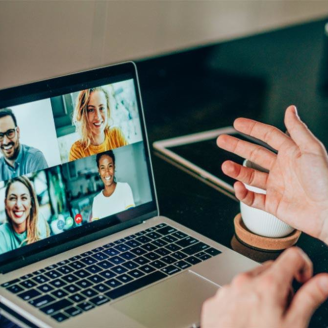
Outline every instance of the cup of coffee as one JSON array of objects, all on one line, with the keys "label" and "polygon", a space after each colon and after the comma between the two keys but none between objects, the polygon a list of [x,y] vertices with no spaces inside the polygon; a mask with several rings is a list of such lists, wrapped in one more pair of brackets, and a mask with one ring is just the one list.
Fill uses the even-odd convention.
[{"label": "cup of coffee", "polygon": [[[273,215],[261,210],[253,208],[241,202],[240,204],[242,219],[245,225],[250,231],[254,233],[265,237],[278,238],[284,237],[292,233],[295,229],[277,218]],[[244,160],[243,166],[264,172],[268,172],[269,171],[260,166],[248,160]],[[261,194],[266,194],[266,191],[262,189],[244,184],[247,189],[253,192]]]}]

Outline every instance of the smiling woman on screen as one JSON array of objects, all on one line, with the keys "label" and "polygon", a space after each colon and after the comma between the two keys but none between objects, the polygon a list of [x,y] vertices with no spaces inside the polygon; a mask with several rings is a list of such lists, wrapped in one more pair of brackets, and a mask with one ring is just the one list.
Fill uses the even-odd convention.
[{"label": "smiling woman on screen", "polygon": [[123,146],[129,145],[120,128],[116,127],[110,127],[109,124],[110,115],[109,96],[108,91],[103,87],[97,87],[95,88],[87,89],[80,92],[78,96],[76,105],[73,116],[73,121],[79,134],[81,139],[75,142],[70,149],[69,160],[70,161],[100,153]]},{"label": "smiling woman on screen", "polygon": [[104,189],[93,199],[92,214],[92,218],[101,218],[117,213],[121,212],[127,209],[135,206],[135,205],[131,188],[128,183],[116,182],[115,173],[115,157],[113,151],[108,151],[97,155],[96,159],[99,173],[101,179],[104,184]]},{"label": "smiling woman on screen", "polygon": [[23,175],[12,179],[7,182],[5,193],[5,210],[7,222],[0,226],[0,254],[13,250],[25,245],[33,243],[49,236],[50,234],[49,228],[47,222],[38,216],[39,208],[38,200],[33,187],[29,179]]}]

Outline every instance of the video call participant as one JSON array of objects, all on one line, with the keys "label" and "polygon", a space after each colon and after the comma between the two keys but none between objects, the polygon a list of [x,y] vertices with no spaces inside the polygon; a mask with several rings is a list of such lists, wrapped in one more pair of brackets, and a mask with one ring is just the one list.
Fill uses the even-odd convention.
[{"label": "video call participant", "polygon": [[93,201],[92,212],[92,218],[101,218],[117,213],[121,212],[127,209],[135,206],[135,205],[131,188],[128,183],[116,182],[115,175],[115,157],[113,151],[108,151],[97,155],[96,160],[99,174],[104,185],[104,189],[96,196]]},{"label": "video call participant", "polygon": [[36,242],[49,236],[50,232],[47,222],[43,218],[39,216],[39,206],[36,194],[31,182],[27,177],[21,176],[8,181],[6,186],[5,195],[5,210],[7,222],[0,226],[0,254],[2,254],[16,249],[22,246]]},{"label": "video call participant", "polygon": [[97,87],[81,91],[78,96],[73,116],[73,122],[81,138],[72,145],[69,156],[69,161],[71,161],[100,153],[123,146],[128,145],[128,142],[124,136],[120,128],[116,127],[110,127],[109,124],[110,115],[109,96],[108,91],[103,87]]},{"label": "video call participant", "polygon": [[0,150],[3,156],[0,159],[0,180],[4,181],[15,177],[44,169],[48,167],[46,160],[42,152],[35,148],[20,143],[20,129],[17,125],[17,120],[12,110],[8,108],[0,109]]}]

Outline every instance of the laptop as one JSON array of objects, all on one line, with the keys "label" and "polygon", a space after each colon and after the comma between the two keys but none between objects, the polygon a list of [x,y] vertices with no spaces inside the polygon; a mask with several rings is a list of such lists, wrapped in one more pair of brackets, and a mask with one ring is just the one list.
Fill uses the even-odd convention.
[{"label": "laptop", "polygon": [[[0,185],[0,308],[3,315],[25,327],[199,327],[202,303],[240,272],[257,267],[257,263],[159,214],[137,71],[134,63],[128,62],[12,88],[0,91],[0,109],[7,109],[6,116],[0,116],[0,130],[1,164],[12,176],[2,175]],[[90,131],[97,136],[105,136],[103,143],[94,145],[87,142]],[[116,141],[111,151],[103,150],[102,144]],[[15,126],[3,128],[4,121]]]}]

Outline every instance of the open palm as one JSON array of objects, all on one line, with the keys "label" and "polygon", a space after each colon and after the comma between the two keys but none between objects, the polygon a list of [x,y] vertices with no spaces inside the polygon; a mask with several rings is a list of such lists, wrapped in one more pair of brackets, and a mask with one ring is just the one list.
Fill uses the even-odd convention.
[{"label": "open palm", "polygon": [[[222,168],[225,174],[240,181],[234,184],[236,197],[247,205],[267,211],[288,224],[328,243],[328,158],[324,147],[313,135],[299,118],[295,107],[291,106],[286,110],[285,123],[289,136],[275,127],[244,118],[237,119],[234,123],[235,129],[243,133],[264,141],[273,148],[277,150],[278,155],[263,147],[225,135],[218,137],[218,146],[245,158],[267,169],[269,173],[262,172],[245,167],[230,161],[223,162]],[[266,195],[255,193],[246,189],[243,183],[266,190]]]}]

